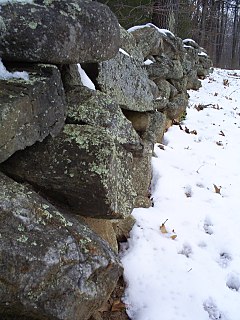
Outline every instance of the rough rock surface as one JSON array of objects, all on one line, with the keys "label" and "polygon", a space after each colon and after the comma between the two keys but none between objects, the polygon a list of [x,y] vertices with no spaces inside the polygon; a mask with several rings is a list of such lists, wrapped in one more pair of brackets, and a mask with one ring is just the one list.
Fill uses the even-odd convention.
[{"label": "rough rock surface", "polygon": [[121,39],[123,45],[123,36],[127,40],[126,45],[121,48],[117,55],[112,59],[103,62],[99,64],[98,76],[96,80],[101,91],[105,92],[107,94],[125,109],[142,112],[152,110],[154,109],[152,88],[146,71],[143,64],[143,58],[141,54],[135,55],[136,49],[135,41],[131,34],[126,35],[122,30]]},{"label": "rough rock surface", "polygon": [[18,179],[27,181],[41,189],[54,198],[67,205],[77,214],[87,216],[105,218],[122,218],[130,213],[132,209],[135,193],[132,183],[131,171],[132,165],[132,155],[121,147],[105,129],[99,127],[70,125],[65,125],[64,130],[56,138],[48,138],[44,141],[14,155],[7,161],[1,165],[2,170]]},{"label": "rough rock surface", "polygon": [[69,107],[67,114],[67,123],[83,124],[104,127],[108,132],[116,137],[116,140],[128,150],[134,152],[141,152],[143,148],[141,140],[139,136],[134,129],[131,122],[125,117],[121,110],[120,106],[115,103],[109,96],[99,91],[90,90],[86,92],[82,89],[77,88],[66,93]]},{"label": "rough rock surface", "polygon": [[0,268],[0,316],[3,320],[5,316],[10,318],[16,316],[29,319],[68,320],[87,320],[95,310],[108,299],[116,284],[121,271],[121,267],[117,258],[108,246],[87,227],[74,217],[61,213],[54,207],[30,189],[13,181],[0,173],[0,255],[1,259]]},{"label": "rough rock surface", "polygon": [[[29,81],[22,80],[18,79],[0,80],[0,162],[3,162],[15,152],[33,144],[37,141],[42,141],[48,135],[56,136],[64,125],[66,109],[66,101],[62,83],[60,73],[57,67],[52,65],[42,65],[26,66],[25,64],[24,69],[29,72]],[[18,70],[22,69],[18,66]]]},{"label": "rough rock surface", "polygon": [[102,61],[113,57],[119,49],[119,25],[117,19],[107,6],[94,1],[80,0],[69,1],[65,0],[60,1],[56,0],[36,0],[32,3],[16,2],[10,3],[8,2],[1,4],[1,20],[5,31],[1,36],[0,51],[0,55],[3,59],[13,61],[53,63],[56,64],[68,64],[82,62],[93,62]]}]

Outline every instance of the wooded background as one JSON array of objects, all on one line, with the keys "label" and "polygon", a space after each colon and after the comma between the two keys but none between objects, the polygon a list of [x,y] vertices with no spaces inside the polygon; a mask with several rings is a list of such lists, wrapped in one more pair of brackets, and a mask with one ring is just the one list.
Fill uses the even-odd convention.
[{"label": "wooded background", "polygon": [[181,38],[190,38],[194,40],[201,46],[205,48],[212,59],[215,67],[238,69],[240,68],[240,0],[147,0],[131,0],[127,1],[121,0],[100,0],[100,2],[107,4],[117,16],[121,25],[126,28],[136,25],[151,22],[161,28],[168,29]]}]

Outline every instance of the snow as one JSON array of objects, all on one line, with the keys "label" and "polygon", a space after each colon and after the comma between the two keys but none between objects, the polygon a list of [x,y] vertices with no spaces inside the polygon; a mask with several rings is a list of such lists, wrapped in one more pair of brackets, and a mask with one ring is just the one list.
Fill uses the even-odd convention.
[{"label": "snow", "polygon": [[136,30],[141,29],[147,27],[154,27],[156,29],[162,34],[166,36],[167,36],[171,35],[169,36],[175,37],[175,35],[170,31],[166,29],[161,29],[156,26],[155,25],[151,23],[147,23],[147,24],[135,26],[128,29],[127,31],[131,33],[132,32]]},{"label": "snow", "polygon": [[119,52],[129,57],[131,56],[126,52],[126,51],[121,48],[119,48]]},{"label": "snow", "polygon": [[86,73],[82,68],[80,64],[77,64],[78,68],[78,73],[79,71],[80,76],[83,86],[87,87],[92,90],[96,90],[94,83],[93,83]]},{"label": "snow", "polygon": [[190,43],[188,42],[195,44],[197,43],[192,39],[190,38],[186,38],[188,39],[184,39],[183,42],[184,43]]},{"label": "snow", "polygon": [[201,51],[203,52],[198,53],[198,56],[206,56],[207,57],[208,56],[205,52]]},{"label": "snow", "polygon": [[[239,193],[240,179],[240,71],[215,69],[210,77],[202,81],[203,87],[198,91],[190,91],[190,102],[186,119],[179,125],[172,126],[165,135],[163,145],[155,145],[156,157],[152,158],[153,176],[151,190],[154,206],[147,209],[143,208],[134,209],[133,214],[136,220],[127,245],[123,247],[122,260],[127,287],[124,299],[131,320],[240,320],[240,199]],[[167,233],[161,233],[160,226],[165,222]],[[178,235],[175,240],[170,237],[174,234]]]},{"label": "snow", "polygon": [[6,67],[3,64],[1,58],[0,60],[0,79],[7,80],[15,78],[26,80],[26,81],[29,80],[29,76],[27,72],[23,71],[21,72],[15,71],[17,72],[11,72],[7,71]]},{"label": "snow", "polygon": [[149,65],[155,62],[151,61],[153,60],[148,59],[144,61],[144,65]]}]

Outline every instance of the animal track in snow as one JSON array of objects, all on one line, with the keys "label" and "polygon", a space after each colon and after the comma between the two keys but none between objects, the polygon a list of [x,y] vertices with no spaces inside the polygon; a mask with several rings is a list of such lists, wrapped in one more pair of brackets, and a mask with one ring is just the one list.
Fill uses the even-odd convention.
[{"label": "animal track in snow", "polygon": [[204,226],[203,226],[205,233],[210,234],[208,235],[212,235],[214,233],[212,227],[213,225],[210,219],[211,218],[206,217],[204,222]]},{"label": "animal track in snow", "polygon": [[239,291],[240,287],[240,276],[238,274],[232,273],[228,275],[228,278],[226,283],[227,287],[233,290],[238,291]]},{"label": "animal track in snow", "polygon": [[226,252],[221,252],[219,256],[218,263],[222,268],[227,268],[232,260],[232,258],[230,254]]}]

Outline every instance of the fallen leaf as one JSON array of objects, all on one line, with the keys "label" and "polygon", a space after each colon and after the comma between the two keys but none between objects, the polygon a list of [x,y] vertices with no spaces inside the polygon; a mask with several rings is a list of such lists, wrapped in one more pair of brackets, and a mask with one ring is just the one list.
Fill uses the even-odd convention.
[{"label": "fallen leaf", "polygon": [[168,233],[168,231],[167,231],[165,226],[163,223],[160,227],[161,232],[164,233]]},{"label": "fallen leaf", "polygon": [[215,91],[214,96],[218,96],[218,93],[216,92]]},{"label": "fallen leaf", "polygon": [[221,130],[219,134],[220,135],[225,136],[224,132]]},{"label": "fallen leaf", "polygon": [[215,193],[221,194],[221,188],[223,187],[219,186],[219,187],[214,184],[213,184],[215,191]]},{"label": "fallen leaf", "polygon": [[173,240],[177,238],[177,235],[175,234],[173,235],[172,235],[169,237]]}]

